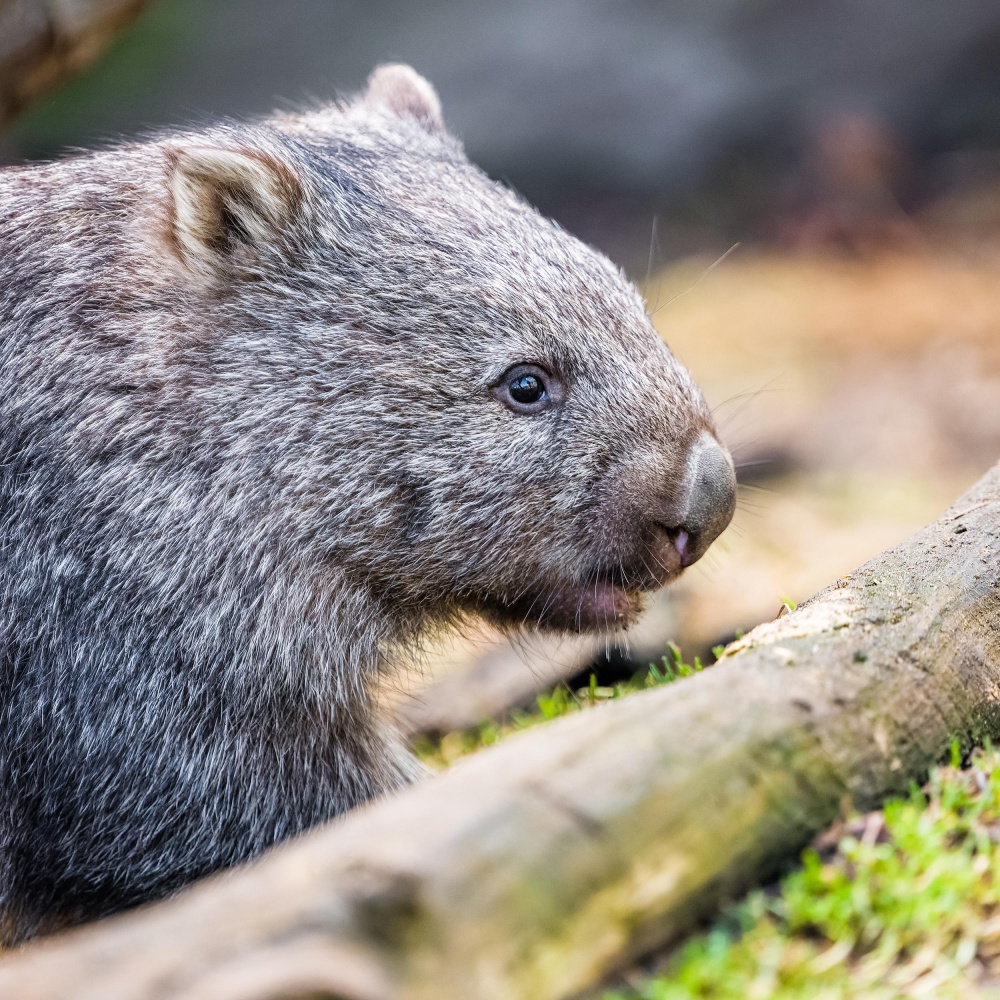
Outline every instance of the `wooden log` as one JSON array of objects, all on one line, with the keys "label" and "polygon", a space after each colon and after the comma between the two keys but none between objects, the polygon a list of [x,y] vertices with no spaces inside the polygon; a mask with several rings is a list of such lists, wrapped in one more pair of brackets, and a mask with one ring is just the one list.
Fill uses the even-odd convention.
[{"label": "wooden log", "polygon": [[517,639],[498,641],[461,668],[449,673],[430,684],[402,692],[400,698],[385,707],[399,730],[406,736],[426,735],[435,736],[472,727],[491,719],[501,719],[513,710],[533,706],[538,695],[588,670],[602,653],[625,654],[637,671],[664,654],[669,638],[676,633],[676,613],[668,591],[662,591],[651,603],[640,622],[629,633],[624,651],[609,637],[535,634]]},{"label": "wooden log", "polygon": [[67,76],[77,72],[93,61],[123,27],[130,23],[149,0],[0,0],[0,128],[5,127],[28,105]]},{"label": "wooden log", "polygon": [[669,940],[729,895],[768,875],[836,815],[847,798],[864,808],[920,779],[951,743],[1000,734],[1000,465],[934,524],[831,586],[795,611],[753,631],[708,672],[522,733],[419,786],[277,849],[254,866],[206,882],[165,903],[28,947],[0,964],[0,996],[29,1000],[334,1000],[545,1000],[572,996],[639,953]]},{"label": "wooden log", "polygon": [[490,719],[500,718],[513,709],[530,706],[538,694],[551,688],[584,669],[604,647],[604,641],[588,636],[561,637],[540,635],[532,637],[530,645],[519,646],[516,642],[500,642],[479,656],[465,669],[452,674],[427,687],[414,691],[392,712],[396,725],[405,736],[438,735],[471,727]]}]

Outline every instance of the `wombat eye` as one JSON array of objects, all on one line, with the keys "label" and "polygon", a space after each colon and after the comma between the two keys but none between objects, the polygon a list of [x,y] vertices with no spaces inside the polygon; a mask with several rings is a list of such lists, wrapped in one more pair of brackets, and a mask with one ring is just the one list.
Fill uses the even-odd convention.
[{"label": "wombat eye", "polygon": [[537,376],[533,374],[523,374],[512,380],[509,385],[509,390],[513,399],[522,404],[530,404],[538,402],[545,393],[544,382]]},{"label": "wombat eye", "polygon": [[518,365],[508,370],[494,388],[494,394],[510,409],[517,413],[532,414],[546,408],[553,400],[552,388],[555,382],[548,372],[536,365]]}]

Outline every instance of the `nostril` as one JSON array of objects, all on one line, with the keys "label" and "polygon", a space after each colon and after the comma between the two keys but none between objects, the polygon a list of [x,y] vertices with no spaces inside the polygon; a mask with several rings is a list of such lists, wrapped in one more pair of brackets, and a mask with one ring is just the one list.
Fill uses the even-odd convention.
[{"label": "nostril", "polygon": [[682,527],[671,527],[664,525],[659,525],[677,552],[681,568],[685,568],[697,561],[698,555],[696,551],[697,547],[697,538],[692,536],[690,531]]},{"label": "nostril", "polygon": [[692,557],[692,549],[690,543],[690,536],[687,530],[681,529],[674,534],[673,543],[679,557],[681,567],[687,567],[694,561]]}]

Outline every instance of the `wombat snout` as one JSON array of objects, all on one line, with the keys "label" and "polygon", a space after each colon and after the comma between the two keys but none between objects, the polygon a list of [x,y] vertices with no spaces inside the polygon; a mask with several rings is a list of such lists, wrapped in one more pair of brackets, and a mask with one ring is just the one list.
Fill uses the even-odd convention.
[{"label": "wombat snout", "polygon": [[687,457],[688,487],[685,495],[680,501],[674,500],[662,511],[658,524],[666,533],[676,550],[681,569],[690,566],[700,558],[731,521],[735,509],[736,479],[732,460],[727,450],[708,432],[704,432],[691,448]]}]

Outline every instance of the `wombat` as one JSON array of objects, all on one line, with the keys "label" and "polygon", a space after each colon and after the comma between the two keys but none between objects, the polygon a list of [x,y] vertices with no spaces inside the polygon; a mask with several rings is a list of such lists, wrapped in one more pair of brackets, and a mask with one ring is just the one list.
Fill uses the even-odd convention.
[{"label": "wombat", "polygon": [[509,629],[607,630],[628,627],[650,592],[697,559],[733,516],[735,475],[703,397],[653,329],[639,294],[615,267],[473,166],[444,126],[435,90],[407,66],[385,66],[355,101],[251,124],[227,123],[0,174],[0,847],[0,922],[8,942],[154,899],[412,780],[419,768],[374,709],[375,686],[399,653],[431,630],[477,614]]}]

